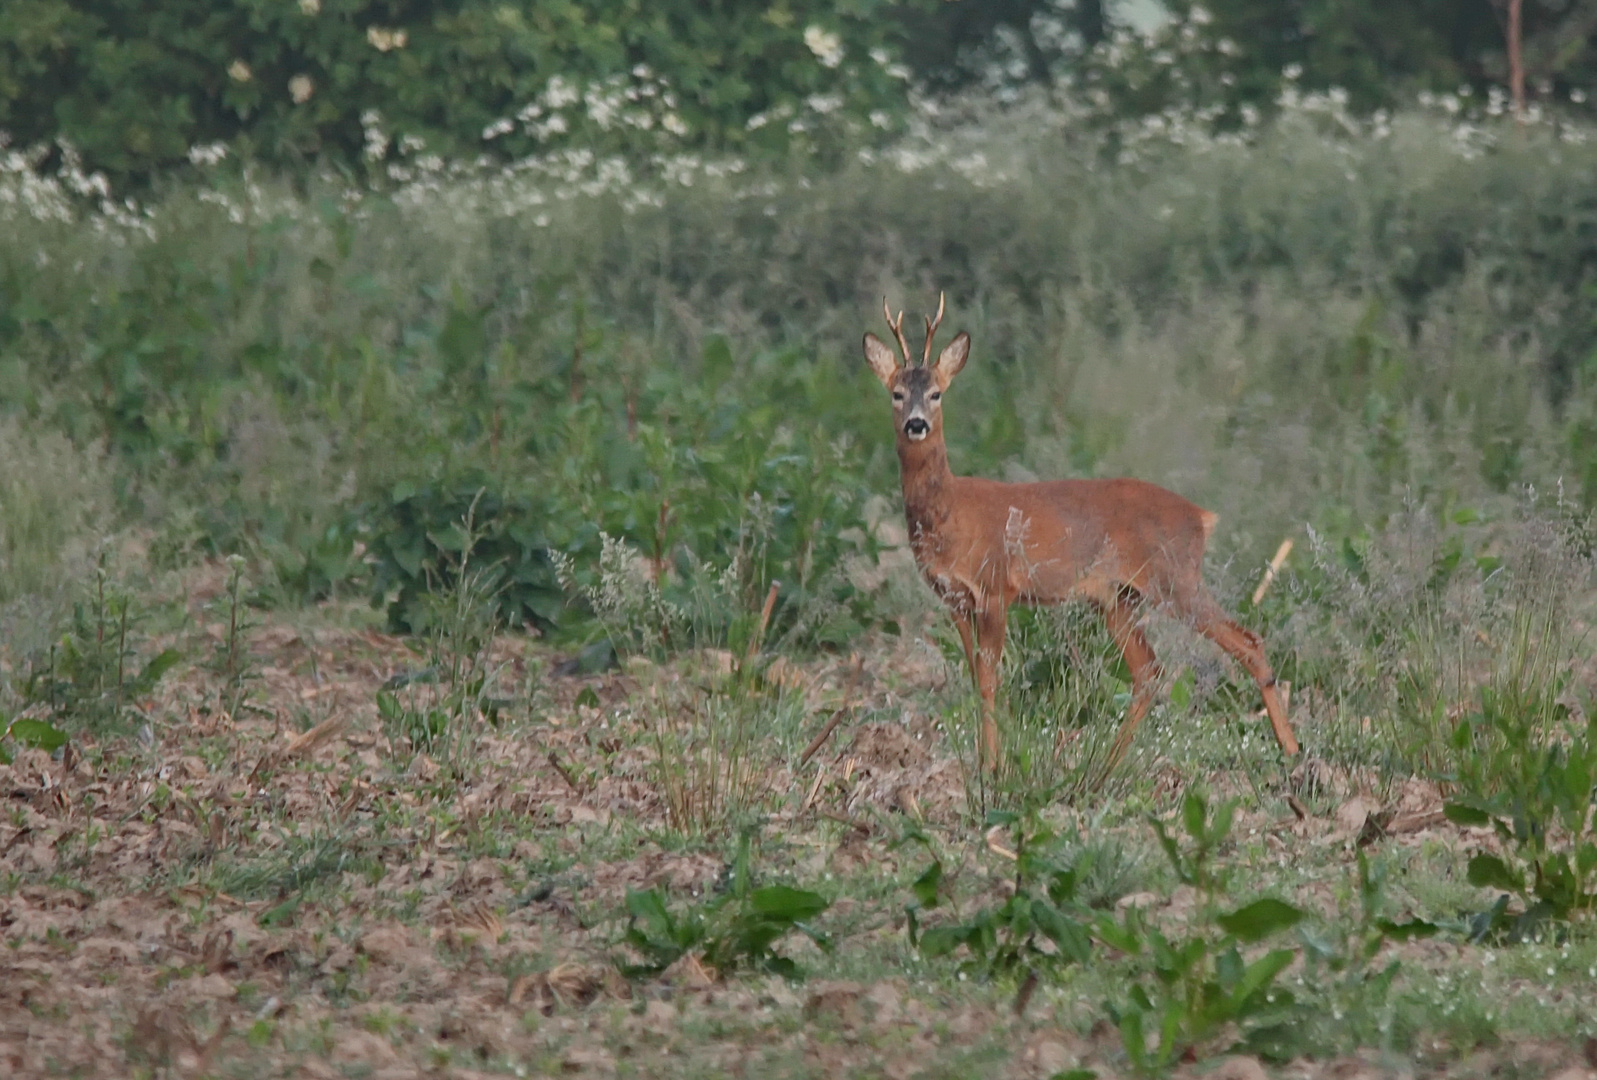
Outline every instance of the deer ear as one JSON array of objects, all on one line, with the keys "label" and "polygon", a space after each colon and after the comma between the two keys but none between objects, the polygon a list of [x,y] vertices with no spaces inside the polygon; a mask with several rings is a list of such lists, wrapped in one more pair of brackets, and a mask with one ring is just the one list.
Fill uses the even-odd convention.
[{"label": "deer ear", "polygon": [[963,368],[968,358],[970,346],[970,335],[966,332],[961,332],[942,350],[933,366],[934,377],[940,389],[946,389],[953,379]]},{"label": "deer ear", "polygon": [[865,357],[873,372],[885,387],[891,388],[891,381],[899,365],[898,358],[894,352],[872,333],[866,332],[864,336],[863,343]]}]

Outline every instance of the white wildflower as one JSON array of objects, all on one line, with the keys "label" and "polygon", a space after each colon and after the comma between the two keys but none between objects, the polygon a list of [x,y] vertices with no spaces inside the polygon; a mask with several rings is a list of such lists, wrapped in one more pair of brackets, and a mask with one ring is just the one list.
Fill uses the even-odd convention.
[{"label": "white wildflower", "polygon": [[247,83],[253,78],[250,66],[241,59],[235,59],[230,65],[227,71],[230,78],[238,83]]},{"label": "white wildflower", "polygon": [[843,97],[837,94],[827,95],[816,94],[808,97],[805,102],[809,108],[818,114],[825,115],[835,111],[843,105]]},{"label": "white wildflower", "polygon": [[321,0],[298,0],[298,5],[302,13],[308,16],[313,16],[319,14],[321,7]]},{"label": "white wildflower", "polygon": [[679,115],[675,112],[666,114],[662,119],[661,123],[665,130],[672,134],[680,137],[686,135],[689,128]]},{"label": "white wildflower", "polygon": [[404,48],[408,41],[408,31],[401,29],[387,29],[374,26],[370,26],[367,30],[366,36],[369,43],[379,51],[385,53],[392,50]]},{"label": "white wildflower", "polygon": [[188,158],[192,164],[204,166],[214,166],[226,158],[228,150],[224,143],[215,143],[192,146],[188,152]]},{"label": "white wildflower", "polygon": [[541,96],[545,105],[551,109],[559,109],[575,103],[579,100],[581,95],[576,87],[559,75],[555,75],[550,79]]},{"label": "white wildflower", "polygon": [[823,67],[835,68],[843,61],[845,51],[840,35],[813,24],[804,31],[804,43],[819,60]]},{"label": "white wildflower", "polygon": [[492,140],[513,130],[514,122],[507,118],[502,118],[483,128],[482,140]]},{"label": "white wildflower", "polygon": [[291,98],[295,104],[304,104],[313,96],[315,87],[312,78],[305,74],[297,74],[289,80],[288,87]]}]

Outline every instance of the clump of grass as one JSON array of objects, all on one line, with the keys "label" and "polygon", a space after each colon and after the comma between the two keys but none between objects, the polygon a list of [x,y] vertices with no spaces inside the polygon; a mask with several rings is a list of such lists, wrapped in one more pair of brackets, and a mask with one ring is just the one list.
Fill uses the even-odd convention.
[{"label": "clump of grass", "polygon": [[802,701],[787,693],[761,688],[739,679],[735,673],[702,666],[677,680],[660,674],[635,712],[654,755],[650,774],[673,829],[691,835],[723,833],[763,811],[774,798],[779,734],[796,729],[804,714]]},{"label": "clump of grass", "polygon": [[[1003,756],[995,777],[974,761],[979,708],[973,690],[951,714],[956,749],[967,758],[967,792],[973,815],[983,816],[990,807],[1026,808],[1079,799],[1101,780],[1112,741],[1130,701],[1129,672],[1101,620],[1085,603],[1040,608],[1016,607],[1010,611],[998,698]],[[939,640],[952,677],[967,689],[971,683],[968,663],[956,636],[948,629]]]},{"label": "clump of grass", "polygon": [[423,620],[427,630],[424,667],[391,678],[377,696],[378,711],[391,745],[412,755],[424,754],[447,768],[454,779],[463,779],[476,752],[483,723],[498,723],[504,701],[498,694],[501,670],[493,661],[490,647],[503,626],[496,599],[503,578],[494,566],[477,564],[473,558],[479,534],[475,526],[475,502],[455,531],[447,550],[456,553],[449,568],[447,585],[434,588],[421,598]]},{"label": "clump of grass", "polygon": [[10,417],[0,418],[0,570],[0,608],[23,597],[58,597],[64,585],[88,570],[96,549],[114,522],[113,469],[103,453],[78,447],[59,430]]},{"label": "clump of grass", "polygon": [[[634,668],[645,681],[644,696],[634,713],[653,752],[652,778],[673,829],[694,834],[723,832],[763,808],[770,799],[777,734],[794,730],[803,716],[802,702],[781,688],[766,685],[760,675],[770,660],[765,648],[781,584],[753,576],[760,533],[756,525],[725,567],[715,570],[685,554],[671,569],[615,538],[603,537],[598,577],[592,585],[580,585],[570,558],[556,556],[556,568],[565,587],[585,597],[618,654],[650,661]],[[677,656],[676,670],[656,665]]]},{"label": "clump of grass", "polygon": [[1498,521],[1483,521],[1473,512],[1458,511],[1447,518],[1417,506],[1391,518],[1384,529],[1336,544],[1312,533],[1313,567],[1295,584],[1296,596],[1286,623],[1303,692],[1297,700],[1316,703],[1328,720],[1323,733],[1349,759],[1382,764],[1391,776],[1426,775],[1451,781],[1463,762],[1454,740],[1458,726],[1481,702],[1511,703],[1518,737],[1544,742],[1568,693],[1584,646],[1579,624],[1597,601],[1590,548],[1563,510],[1529,505]]}]

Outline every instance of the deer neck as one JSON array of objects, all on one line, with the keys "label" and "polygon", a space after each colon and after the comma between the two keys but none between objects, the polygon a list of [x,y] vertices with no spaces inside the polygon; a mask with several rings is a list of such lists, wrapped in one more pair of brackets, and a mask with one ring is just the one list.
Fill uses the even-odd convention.
[{"label": "deer neck", "polygon": [[951,508],[953,475],[950,468],[945,443],[940,431],[917,444],[900,435],[897,445],[901,468],[901,480],[907,520],[912,537],[927,530],[934,529],[948,518]]}]

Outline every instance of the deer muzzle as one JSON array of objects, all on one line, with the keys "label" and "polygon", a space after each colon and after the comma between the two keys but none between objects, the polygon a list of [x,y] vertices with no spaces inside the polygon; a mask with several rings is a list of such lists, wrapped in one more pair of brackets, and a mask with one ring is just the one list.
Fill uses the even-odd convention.
[{"label": "deer muzzle", "polygon": [[923,416],[911,415],[904,423],[903,429],[907,437],[912,441],[920,441],[926,438],[930,431],[930,424]]}]

